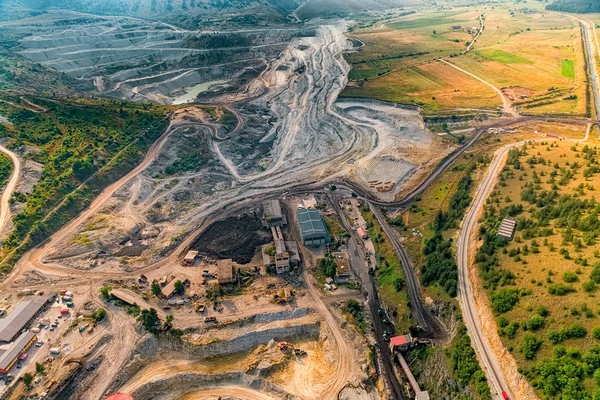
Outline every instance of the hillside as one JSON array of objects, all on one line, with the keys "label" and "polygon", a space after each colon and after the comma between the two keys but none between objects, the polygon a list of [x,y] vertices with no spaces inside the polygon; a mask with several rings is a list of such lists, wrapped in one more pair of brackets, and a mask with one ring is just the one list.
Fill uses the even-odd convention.
[{"label": "hillside", "polygon": [[[50,2],[39,0],[17,0],[6,2],[0,2],[0,20],[12,20],[37,15],[41,13],[58,9],[101,15],[109,15],[128,16],[147,19],[178,22],[187,27],[213,17],[220,19],[224,16],[252,20],[248,22],[256,22],[256,19],[283,19],[301,4],[303,0],[164,0],[106,0],[101,2],[88,0],[58,0]],[[241,16],[236,16],[236,12],[240,12]]]},{"label": "hillside", "polygon": [[600,12],[600,2],[593,0],[558,0],[551,4],[546,7],[549,10],[566,12],[577,13],[593,13]]}]

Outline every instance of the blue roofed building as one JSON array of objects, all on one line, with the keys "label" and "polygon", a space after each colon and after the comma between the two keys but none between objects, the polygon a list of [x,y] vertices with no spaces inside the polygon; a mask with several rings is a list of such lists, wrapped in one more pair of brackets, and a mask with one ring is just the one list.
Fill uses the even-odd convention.
[{"label": "blue roofed building", "polygon": [[328,231],[322,217],[316,209],[300,208],[297,212],[297,219],[303,244],[306,246],[316,247],[330,243],[331,239]]}]

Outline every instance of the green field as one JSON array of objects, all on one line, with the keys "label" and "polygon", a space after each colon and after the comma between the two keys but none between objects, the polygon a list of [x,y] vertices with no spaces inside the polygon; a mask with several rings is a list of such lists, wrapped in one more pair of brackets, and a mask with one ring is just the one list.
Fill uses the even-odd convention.
[{"label": "green field", "polygon": [[353,68],[348,75],[350,80],[359,80],[370,79],[378,77],[390,71],[390,69],[385,68],[381,69],[377,68],[373,69],[361,69]]},{"label": "green field", "polygon": [[562,75],[566,77],[574,79],[575,77],[575,70],[574,61],[566,59],[565,59],[563,60],[562,61]]},{"label": "green field", "polygon": [[459,20],[455,20],[447,17],[441,17],[439,18],[424,18],[409,20],[404,20],[390,23],[386,24],[389,28],[396,29],[404,29],[402,30],[411,29],[429,27],[441,25],[448,24],[458,25],[466,23],[472,23],[472,21]]},{"label": "green field", "polygon": [[[533,61],[530,60],[512,53],[501,50],[488,49],[484,50],[477,51],[477,54],[492,61],[495,61],[504,64],[533,64]],[[563,70],[564,72],[564,65]]]}]

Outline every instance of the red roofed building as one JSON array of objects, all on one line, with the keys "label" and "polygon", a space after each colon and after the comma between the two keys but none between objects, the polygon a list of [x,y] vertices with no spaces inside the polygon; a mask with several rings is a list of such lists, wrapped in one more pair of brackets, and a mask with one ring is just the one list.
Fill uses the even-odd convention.
[{"label": "red roofed building", "polygon": [[367,239],[368,237],[368,235],[365,230],[361,227],[360,227],[356,229],[357,234],[362,238],[360,239]]},{"label": "red roofed building", "polygon": [[390,338],[390,349],[392,353],[395,351],[405,351],[409,349],[413,345],[413,341],[411,335],[407,334],[408,335],[398,336]]}]

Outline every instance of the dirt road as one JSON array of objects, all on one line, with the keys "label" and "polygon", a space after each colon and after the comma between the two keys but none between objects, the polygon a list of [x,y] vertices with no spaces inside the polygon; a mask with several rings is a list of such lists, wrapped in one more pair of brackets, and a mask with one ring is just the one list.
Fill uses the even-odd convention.
[{"label": "dirt road", "polygon": [[461,72],[470,76],[488,86],[496,92],[501,97],[503,104],[504,112],[518,118],[519,114],[512,106],[506,95],[498,88],[493,85],[487,81],[472,73],[454,64],[449,62],[444,59],[440,59],[440,61],[456,69]]},{"label": "dirt road", "polygon": [[259,391],[244,387],[238,386],[220,386],[218,387],[214,387],[188,393],[182,396],[180,400],[194,400],[208,398],[230,398],[230,397],[248,400],[276,400],[278,399]]}]

